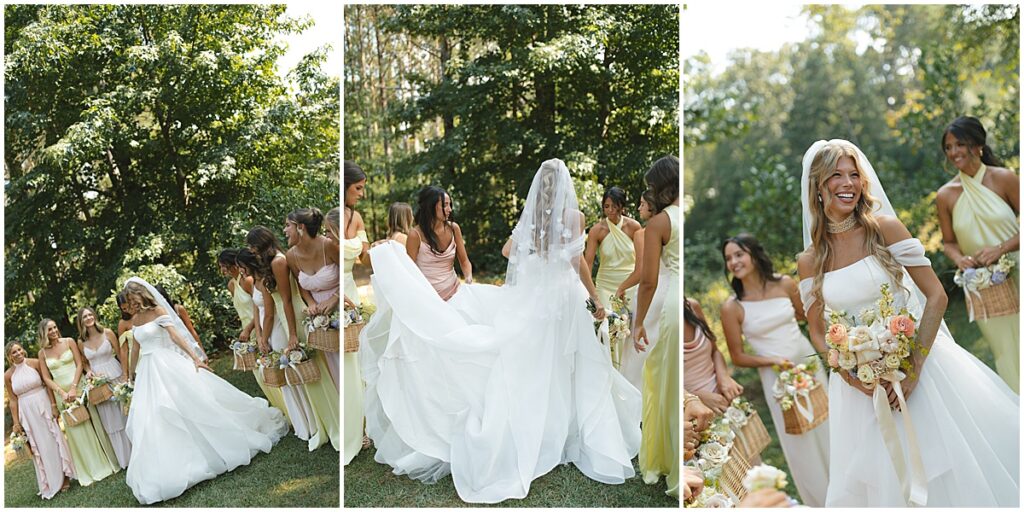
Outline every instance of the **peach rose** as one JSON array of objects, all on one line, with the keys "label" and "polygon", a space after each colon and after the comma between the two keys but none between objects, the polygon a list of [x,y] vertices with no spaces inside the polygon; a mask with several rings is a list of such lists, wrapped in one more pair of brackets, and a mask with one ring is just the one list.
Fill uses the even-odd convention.
[{"label": "peach rose", "polygon": [[842,345],[847,343],[848,335],[846,327],[841,324],[837,323],[829,326],[827,334],[827,338],[835,345]]},{"label": "peach rose", "polygon": [[890,331],[894,336],[901,333],[909,337],[913,337],[915,330],[915,324],[907,315],[897,315],[890,320],[889,327]]},{"label": "peach rose", "polygon": [[830,349],[828,353],[828,363],[830,367],[835,368],[839,367],[839,352],[835,349]]}]

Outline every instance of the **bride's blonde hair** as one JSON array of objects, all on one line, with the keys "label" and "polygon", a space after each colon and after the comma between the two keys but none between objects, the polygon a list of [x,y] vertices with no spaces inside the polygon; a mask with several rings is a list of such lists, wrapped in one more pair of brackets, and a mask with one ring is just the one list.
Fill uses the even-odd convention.
[{"label": "bride's blonde hair", "polygon": [[808,179],[809,184],[816,185],[808,188],[808,201],[811,217],[811,244],[815,273],[812,283],[812,296],[823,304],[823,279],[827,268],[831,266],[835,255],[831,244],[833,236],[827,232],[828,219],[824,213],[833,200],[830,194],[822,193],[825,183],[836,169],[840,160],[844,157],[851,158],[859,173],[862,191],[853,213],[857,223],[865,229],[865,248],[869,256],[875,254],[893,285],[902,288],[903,270],[886,247],[877,219],[872,211],[879,207],[879,201],[870,194],[871,184],[864,172],[857,148],[847,141],[830,141],[819,150],[811,164]]},{"label": "bride's blonde hair", "polygon": [[142,305],[142,309],[146,310],[154,308],[158,305],[155,299],[146,287],[134,281],[126,283],[124,290],[126,297],[137,297],[139,301]]}]

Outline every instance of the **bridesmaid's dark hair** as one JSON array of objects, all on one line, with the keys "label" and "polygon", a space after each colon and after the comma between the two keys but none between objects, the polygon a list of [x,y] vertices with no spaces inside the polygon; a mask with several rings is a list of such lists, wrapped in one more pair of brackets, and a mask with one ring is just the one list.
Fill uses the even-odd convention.
[{"label": "bridesmaid's dark hair", "polygon": [[[726,259],[725,248],[730,243],[737,245],[744,252],[750,255],[755,268],[763,284],[779,281],[781,276],[776,275],[773,264],[764,249],[755,237],[747,233],[741,233],[735,236],[727,238],[722,242],[720,250],[724,263]],[[736,298],[741,300],[744,296],[745,292],[741,281],[734,276],[729,282],[736,295]],[[729,277],[729,270],[727,264],[724,269],[727,280]]]},{"label": "bridesmaid's dark hair", "polygon": [[667,155],[656,161],[645,175],[645,180],[653,196],[652,210],[654,214],[660,213],[665,208],[677,200],[679,191],[679,162],[677,158],[671,155]]},{"label": "bridesmaid's dark hair", "polygon": [[272,259],[280,252],[283,252],[278,241],[272,232],[267,228],[263,226],[256,226],[247,233],[246,242],[255,256],[256,254],[259,264],[258,273],[262,278],[265,288],[271,292],[275,291],[277,287],[276,278],[275,280],[271,266]]},{"label": "bridesmaid's dark hair", "polygon": [[121,320],[127,321],[131,320],[132,316],[125,312],[121,307],[123,305],[127,303],[127,293],[123,290],[116,295],[116,302],[121,315]]},{"label": "bridesmaid's dark hair", "polygon": [[300,224],[304,226],[306,231],[311,238],[316,238],[323,221],[324,216],[318,208],[313,207],[311,208],[302,208],[294,210],[287,215],[287,220]]},{"label": "bridesmaid's dark hair", "polygon": [[[438,202],[443,202],[445,196],[448,195],[441,187],[431,185],[423,188],[418,195],[417,210],[415,214],[415,219],[417,224],[431,251],[436,254],[442,254],[446,248],[441,248],[439,240],[437,236],[433,231],[433,227],[435,220],[435,209]],[[452,216],[449,216],[448,222],[452,221]],[[449,225],[447,221],[445,225]]]},{"label": "bridesmaid's dark hair", "polygon": [[995,156],[993,150],[986,144],[987,134],[981,122],[976,118],[968,116],[961,116],[954,120],[945,130],[940,141],[940,146],[945,156],[945,140],[947,134],[952,134],[957,140],[968,144],[969,147],[982,147],[981,161],[987,165],[998,166],[1002,166],[1001,161]]},{"label": "bridesmaid's dark hair", "polygon": [[697,315],[691,304],[691,299],[684,296],[684,321],[701,330],[708,339],[713,342],[717,341],[715,336],[706,322],[706,321]]},{"label": "bridesmaid's dark hair", "polygon": [[232,248],[226,248],[221,251],[218,255],[218,263],[222,265],[229,266],[237,266],[235,260],[237,256],[238,249]]},{"label": "bridesmaid's dark hair", "polygon": [[624,190],[616,186],[612,186],[605,191],[603,195],[601,204],[603,205],[606,200],[610,199],[614,205],[625,208],[627,199]]},{"label": "bridesmaid's dark hair", "polygon": [[348,186],[350,186],[355,183],[366,180],[367,177],[363,170],[353,161],[345,160],[343,165],[344,169],[344,178],[343,178],[346,190]]},{"label": "bridesmaid's dark hair", "polygon": [[235,262],[239,267],[245,268],[247,272],[256,279],[261,279],[263,276],[259,259],[257,257],[253,252],[246,248],[243,248],[238,251]]}]

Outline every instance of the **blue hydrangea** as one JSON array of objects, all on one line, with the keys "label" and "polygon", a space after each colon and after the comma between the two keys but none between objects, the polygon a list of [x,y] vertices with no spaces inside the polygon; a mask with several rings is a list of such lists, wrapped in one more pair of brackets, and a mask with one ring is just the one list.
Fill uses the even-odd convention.
[{"label": "blue hydrangea", "polygon": [[1006,281],[1007,277],[1007,273],[1000,271],[994,271],[991,278],[991,283],[996,285],[1001,284]]},{"label": "blue hydrangea", "polygon": [[965,281],[970,281],[974,276],[977,270],[974,267],[964,270],[963,274],[965,279]]}]

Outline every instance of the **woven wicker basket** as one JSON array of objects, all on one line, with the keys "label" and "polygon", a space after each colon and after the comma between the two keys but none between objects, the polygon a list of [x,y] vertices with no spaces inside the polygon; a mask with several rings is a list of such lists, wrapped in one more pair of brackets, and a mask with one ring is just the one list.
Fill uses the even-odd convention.
[{"label": "woven wicker basket", "polygon": [[748,471],[752,466],[742,454],[737,452],[735,443],[733,447],[729,452],[730,458],[723,467],[719,482],[722,488],[728,490],[740,500],[746,496],[747,490],[743,485],[743,481]]},{"label": "woven wicker basket", "polygon": [[233,369],[241,371],[250,371],[257,368],[255,352],[247,352],[240,354],[237,352],[233,352],[233,356],[234,360]]},{"label": "woven wicker basket", "polygon": [[[340,332],[336,329],[315,329],[310,332],[309,331],[307,345],[312,348],[326,352],[339,352],[340,346]],[[358,346],[358,333],[357,335],[357,348]],[[347,336],[348,329],[345,331]]]},{"label": "woven wicker basket", "polygon": [[99,386],[91,388],[88,392],[88,400],[91,405],[98,405],[112,398],[113,396],[113,392],[110,383],[106,383]]},{"label": "woven wicker basket", "polygon": [[66,409],[61,413],[61,417],[64,421],[66,427],[73,427],[83,423],[89,420],[90,416],[87,408],[82,406],[75,405],[73,407]]},{"label": "woven wicker basket", "polygon": [[969,313],[975,320],[982,320],[1015,314],[1019,313],[1019,297],[1017,285],[1011,277],[1000,284],[987,287],[974,293],[965,290],[966,305]]},{"label": "woven wicker basket", "polygon": [[344,328],[345,339],[344,340],[344,350],[346,353],[353,352],[357,352],[359,349],[359,336],[361,331],[365,325],[365,323],[359,323],[350,325]]},{"label": "woven wicker basket", "polygon": [[809,392],[810,402],[813,408],[813,420],[809,421],[801,414],[795,405],[786,410],[782,411],[784,420],[786,433],[796,435],[805,433],[813,429],[823,423],[828,417],[829,413],[827,392],[820,383]]},{"label": "woven wicker basket", "polygon": [[733,442],[733,448],[730,453],[739,453],[748,461],[756,459],[759,455],[771,442],[771,438],[765,425],[756,411],[748,416],[747,423],[740,429],[736,430],[736,437]]},{"label": "woven wicker basket", "polygon": [[319,368],[313,360],[308,359],[294,365],[294,368],[288,367],[283,370],[287,385],[294,385],[314,383],[321,379],[321,374]]},{"label": "woven wicker basket", "polygon": [[260,372],[265,384],[271,387],[280,388],[286,384],[283,370],[276,367],[264,367],[259,369]]}]

